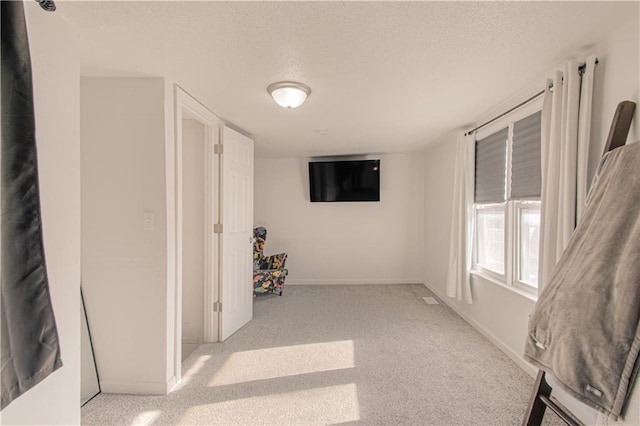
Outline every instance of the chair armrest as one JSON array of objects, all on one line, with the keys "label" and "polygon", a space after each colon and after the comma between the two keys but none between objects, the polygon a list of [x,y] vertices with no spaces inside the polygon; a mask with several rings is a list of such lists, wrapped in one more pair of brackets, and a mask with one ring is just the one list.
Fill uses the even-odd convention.
[{"label": "chair armrest", "polygon": [[286,252],[268,256],[263,256],[262,260],[260,264],[260,269],[281,269],[285,267],[287,256]]}]

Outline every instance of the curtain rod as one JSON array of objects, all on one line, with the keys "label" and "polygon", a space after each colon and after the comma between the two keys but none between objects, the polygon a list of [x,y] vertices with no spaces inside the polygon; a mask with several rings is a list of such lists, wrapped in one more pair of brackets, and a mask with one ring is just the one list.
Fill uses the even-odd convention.
[{"label": "curtain rod", "polygon": [[[584,63],[578,67],[578,71],[581,78],[584,73],[585,73],[587,64],[585,63]],[[595,60],[595,65],[598,65],[599,63],[599,61],[597,57]]]},{"label": "curtain rod", "polygon": [[465,133],[464,136],[466,136],[492,123],[526,104],[537,98],[545,93],[546,89],[544,89],[532,96],[526,100],[513,107],[497,116],[474,128]]},{"label": "curtain rod", "polygon": [[42,9],[49,12],[54,12],[57,8],[53,0],[36,0],[34,1],[38,2]]},{"label": "curtain rod", "polygon": [[[544,89],[522,102],[506,111],[495,117],[472,129],[464,133],[464,137],[490,124],[512,112],[517,109],[532,101],[545,93],[546,89]],[[584,73],[586,69],[586,64],[583,64],[578,67],[578,72],[581,78]],[[549,87],[550,89],[554,87],[552,82]],[[595,64],[597,65],[599,62],[596,57]]]}]

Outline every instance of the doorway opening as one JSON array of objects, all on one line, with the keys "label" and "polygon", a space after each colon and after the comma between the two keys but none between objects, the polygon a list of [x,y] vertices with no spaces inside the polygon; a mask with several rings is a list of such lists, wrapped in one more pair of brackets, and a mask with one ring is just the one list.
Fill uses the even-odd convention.
[{"label": "doorway opening", "polygon": [[[169,256],[168,305],[170,320],[167,325],[168,341],[174,343],[168,350],[168,365],[174,365],[171,383],[176,384],[181,380],[183,353],[193,349],[200,343],[218,342],[227,338],[249,321],[253,315],[252,276],[253,184],[253,141],[248,137],[228,127],[201,103],[176,85],[175,90],[175,144],[167,145],[167,185],[168,223],[167,240]],[[198,300],[200,305],[193,309]]]},{"label": "doorway opening", "polygon": [[182,253],[182,348],[181,362],[187,358],[204,340],[204,304],[205,262],[204,256],[205,246],[205,200],[206,196],[205,189],[205,128],[202,123],[194,119],[183,118],[182,123],[182,221],[183,248]]},{"label": "doorway opening", "polygon": [[175,144],[174,148],[175,184],[175,286],[173,290],[175,297],[173,307],[175,315],[173,323],[174,331],[173,360],[175,383],[181,381],[182,361],[200,344],[219,341],[219,314],[212,309],[219,301],[219,235],[214,232],[214,226],[219,220],[219,159],[214,153],[214,146],[218,143],[221,121],[209,110],[177,85],[175,91]]}]

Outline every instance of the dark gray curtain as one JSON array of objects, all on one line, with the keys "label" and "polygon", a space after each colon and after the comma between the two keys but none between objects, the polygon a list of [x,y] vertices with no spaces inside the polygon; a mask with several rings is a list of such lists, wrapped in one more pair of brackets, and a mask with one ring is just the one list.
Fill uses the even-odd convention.
[{"label": "dark gray curtain", "polygon": [[22,1],[1,1],[1,79],[2,135],[1,188],[2,209],[1,224],[2,229],[1,282],[1,404],[2,410],[16,398],[43,380],[52,372],[62,366],[58,336],[49,292],[43,244],[39,194],[34,112],[30,55],[23,5]]}]

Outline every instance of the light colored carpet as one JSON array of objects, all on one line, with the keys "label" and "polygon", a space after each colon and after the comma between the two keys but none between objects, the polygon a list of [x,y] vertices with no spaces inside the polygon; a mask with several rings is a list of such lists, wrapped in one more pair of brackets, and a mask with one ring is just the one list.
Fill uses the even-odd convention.
[{"label": "light colored carpet", "polygon": [[[107,425],[156,424],[296,425],[354,423],[388,425],[515,425],[521,424],[533,383],[530,377],[479,333],[443,304],[427,304],[423,298],[434,295],[422,285],[360,285],[356,286],[289,286],[283,296],[260,296],[254,303],[254,319],[224,343],[202,345],[185,360],[183,382],[168,396],[99,395],[82,409],[82,423]],[[561,424],[548,413],[544,424]]]}]

